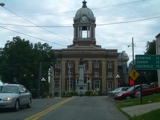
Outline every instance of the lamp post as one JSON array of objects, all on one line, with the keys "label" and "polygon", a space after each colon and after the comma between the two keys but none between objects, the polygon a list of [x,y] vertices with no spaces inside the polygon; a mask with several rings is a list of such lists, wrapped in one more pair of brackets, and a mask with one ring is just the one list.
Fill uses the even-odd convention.
[{"label": "lamp post", "polygon": [[4,3],[0,3],[0,6],[4,7],[2,6],[6,5]]},{"label": "lamp post", "polygon": [[48,82],[50,85],[50,73],[51,71],[49,67],[48,72]]},{"label": "lamp post", "polygon": [[89,75],[87,73],[86,75],[88,87],[88,90],[90,90],[90,84]]},{"label": "lamp post", "polygon": [[42,87],[42,98],[44,98],[44,84],[46,80],[43,78],[41,79]]},{"label": "lamp post", "polygon": [[116,78],[118,82],[118,87],[120,87],[120,85],[119,85],[122,80],[120,76],[118,75],[116,75]]}]

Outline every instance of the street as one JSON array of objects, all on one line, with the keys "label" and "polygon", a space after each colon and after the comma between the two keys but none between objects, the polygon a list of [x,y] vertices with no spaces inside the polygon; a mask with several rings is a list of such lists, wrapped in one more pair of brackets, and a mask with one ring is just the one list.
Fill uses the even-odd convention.
[{"label": "street", "polygon": [[77,97],[64,98],[56,97],[58,98],[38,99],[34,99],[33,101],[32,108],[23,108],[19,111],[18,112],[14,112],[10,110],[1,110],[0,113],[0,117],[1,119],[10,120],[37,120],[35,119],[44,120],[91,120],[128,120],[128,118],[116,108],[114,99],[113,98],[106,96],[90,96],[92,97],[86,96],[81,96],[83,97],[75,96]]}]

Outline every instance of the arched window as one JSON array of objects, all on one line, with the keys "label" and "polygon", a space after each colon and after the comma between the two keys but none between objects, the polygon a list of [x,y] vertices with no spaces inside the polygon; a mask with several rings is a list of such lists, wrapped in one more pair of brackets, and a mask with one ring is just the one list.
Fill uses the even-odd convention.
[{"label": "arched window", "polygon": [[99,62],[97,60],[94,64],[95,69],[96,68],[99,68]]}]

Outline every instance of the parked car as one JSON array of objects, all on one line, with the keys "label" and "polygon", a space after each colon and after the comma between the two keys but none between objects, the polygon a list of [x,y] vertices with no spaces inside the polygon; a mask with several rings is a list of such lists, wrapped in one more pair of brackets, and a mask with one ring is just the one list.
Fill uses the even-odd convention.
[{"label": "parked car", "polygon": [[3,85],[3,83],[0,79],[0,85]]},{"label": "parked car", "polygon": [[130,87],[119,87],[113,90],[114,91],[109,91],[108,94],[110,96],[114,96],[114,95],[119,93],[123,91],[125,91]]},{"label": "parked car", "polygon": [[16,111],[17,111],[21,108],[19,107],[26,106],[28,108],[30,108],[32,104],[32,96],[31,94],[23,85],[19,84],[2,84],[4,85],[0,85],[0,108],[12,108]]},{"label": "parked car", "polygon": [[[126,99],[135,98],[136,93],[140,91],[140,85],[136,85],[131,87],[126,91],[124,91],[114,95],[114,99],[117,100],[121,100]],[[160,93],[160,88],[158,87],[153,87],[150,85],[146,84],[142,84],[142,96],[145,96],[155,94]]]}]

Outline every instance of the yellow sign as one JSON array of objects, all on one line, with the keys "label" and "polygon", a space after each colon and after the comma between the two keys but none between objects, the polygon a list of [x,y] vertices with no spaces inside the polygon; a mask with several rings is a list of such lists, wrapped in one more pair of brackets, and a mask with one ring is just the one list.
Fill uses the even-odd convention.
[{"label": "yellow sign", "polygon": [[129,73],[129,76],[134,80],[138,79],[137,78],[140,74],[134,69]]}]

